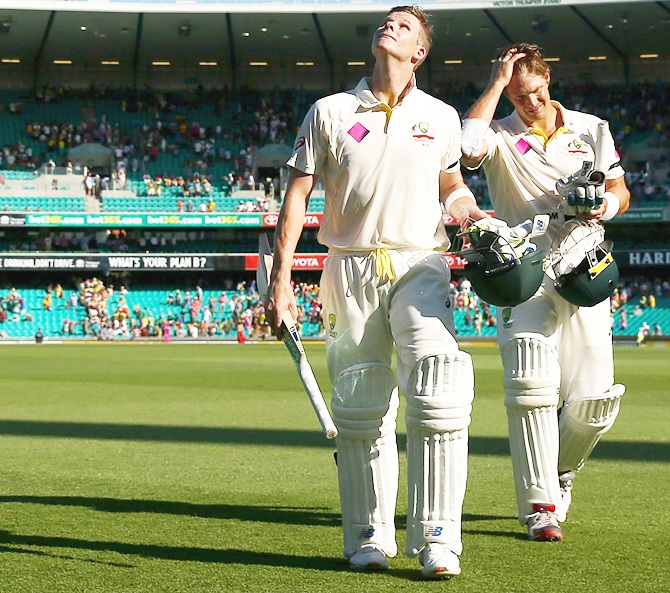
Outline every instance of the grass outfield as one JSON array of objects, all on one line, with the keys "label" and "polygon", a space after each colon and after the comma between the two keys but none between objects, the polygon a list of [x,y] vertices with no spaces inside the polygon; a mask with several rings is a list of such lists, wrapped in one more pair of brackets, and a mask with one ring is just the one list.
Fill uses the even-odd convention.
[{"label": "grass outfield", "polygon": [[[474,357],[477,386],[471,433],[470,474],[464,509],[462,575],[444,583],[419,580],[418,563],[399,555],[385,574],[352,574],[342,557],[333,444],[322,437],[286,352],[280,344],[214,345],[148,343],[8,346],[0,348],[0,593],[23,593],[378,592],[435,591],[529,593],[670,592],[670,471],[669,348],[616,348],[617,380],[629,386],[619,419],[575,483],[575,496],[562,544],[528,543],[517,520],[501,393],[501,366],[494,346],[466,346]],[[329,390],[322,344],[306,345],[324,392]],[[405,485],[401,482],[398,543],[403,550]]]}]

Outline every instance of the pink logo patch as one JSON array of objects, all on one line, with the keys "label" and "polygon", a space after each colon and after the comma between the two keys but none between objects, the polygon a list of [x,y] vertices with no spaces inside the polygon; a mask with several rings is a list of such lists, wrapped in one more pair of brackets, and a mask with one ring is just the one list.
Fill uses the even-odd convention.
[{"label": "pink logo patch", "polygon": [[529,144],[525,139],[521,138],[522,139],[519,139],[515,145],[516,148],[520,154],[524,155],[530,150],[530,146]]},{"label": "pink logo patch", "polygon": [[349,129],[348,134],[358,142],[360,143],[369,132],[369,130],[364,127],[361,123],[357,122],[353,127]]}]

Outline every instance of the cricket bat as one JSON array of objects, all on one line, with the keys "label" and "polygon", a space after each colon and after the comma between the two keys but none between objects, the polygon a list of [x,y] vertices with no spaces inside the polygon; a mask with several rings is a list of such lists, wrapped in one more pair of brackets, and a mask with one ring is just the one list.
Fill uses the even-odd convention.
[{"label": "cricket bat", "polygon": [[[281,317],[282,325],[282,339],[294,362],[304,388],[308,396],[327,439],[331,439],[337,436],[338,432],[333,422],[310,364],[307,359],[304,348],[295,324],[289,311],[284,311]],[[257,287],[262,300],[265,301],[269,285],[269,280],[273,262],[273,256],[266,234],[262,233],[259,238],[259,255],[257,269]]]},{"label": "cricket bat", "polygon": [[594,158],[593,169],[588,177],[589,183],[599,185],[605,182],[605,174],[603,171],[603,164],[604,141],[607,131],[607,124],[601,121],[598,125],[596,141],[594,149]]}]

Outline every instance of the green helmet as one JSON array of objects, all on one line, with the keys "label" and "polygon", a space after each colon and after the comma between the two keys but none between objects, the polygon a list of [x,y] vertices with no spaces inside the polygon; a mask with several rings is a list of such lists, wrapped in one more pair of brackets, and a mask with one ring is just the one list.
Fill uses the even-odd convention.
[{"label": "green helmet", "polygon": [[613,242],[604,240],[604,228],[596,222],[575,219],[566,224],[552,246],[549,258],[555,290],[567,301],[578,306],[591,307],[609,298],[617,287],[619,280],[619,270],[611,251]]},{"label": "green helmet", "polygon": [[485,231],[480,233],[479,240],[470,247],[457,253],[467,261],[462,273],[469,279],[476,294],[485,301],[496,306],[515,306],[527,300],[538,290],[544,276],[543,265],[546,252],[536,250],[532,244],[527,244],[527,249],[521,258],[504,238],[493,232]]}]

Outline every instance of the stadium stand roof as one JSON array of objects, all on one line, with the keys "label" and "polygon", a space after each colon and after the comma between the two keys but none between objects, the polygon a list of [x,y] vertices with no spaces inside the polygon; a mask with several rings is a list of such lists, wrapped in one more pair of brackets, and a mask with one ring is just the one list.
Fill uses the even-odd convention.
[{"label": "stadium stand roof", "polygon": [[[278,85],[337,89],[354,84],[369,71],[371,60],[369,48],[373,31],[389,8],[398,3],[350,0],[271,2],[202,0],[188,3],[172,2],[9,0],[0,7],[0,70],[4,88],[35,88],[44,83],[75,85],[96,81],[99,85],[141,87],[205,85],[214,88],[225,81],[232,89],[244,84],[270,88]],[[540,43],[548,57],[559,59],[553,67],[575,82],[593,77],[613,84],[668,78],[670,71],[670,2],[589,2],[581,0],[444,0],[419,3],[435,17],[435,43],[424,71],[433,81],[486,82],[495,50],[510,42],[526,41]]]}]

